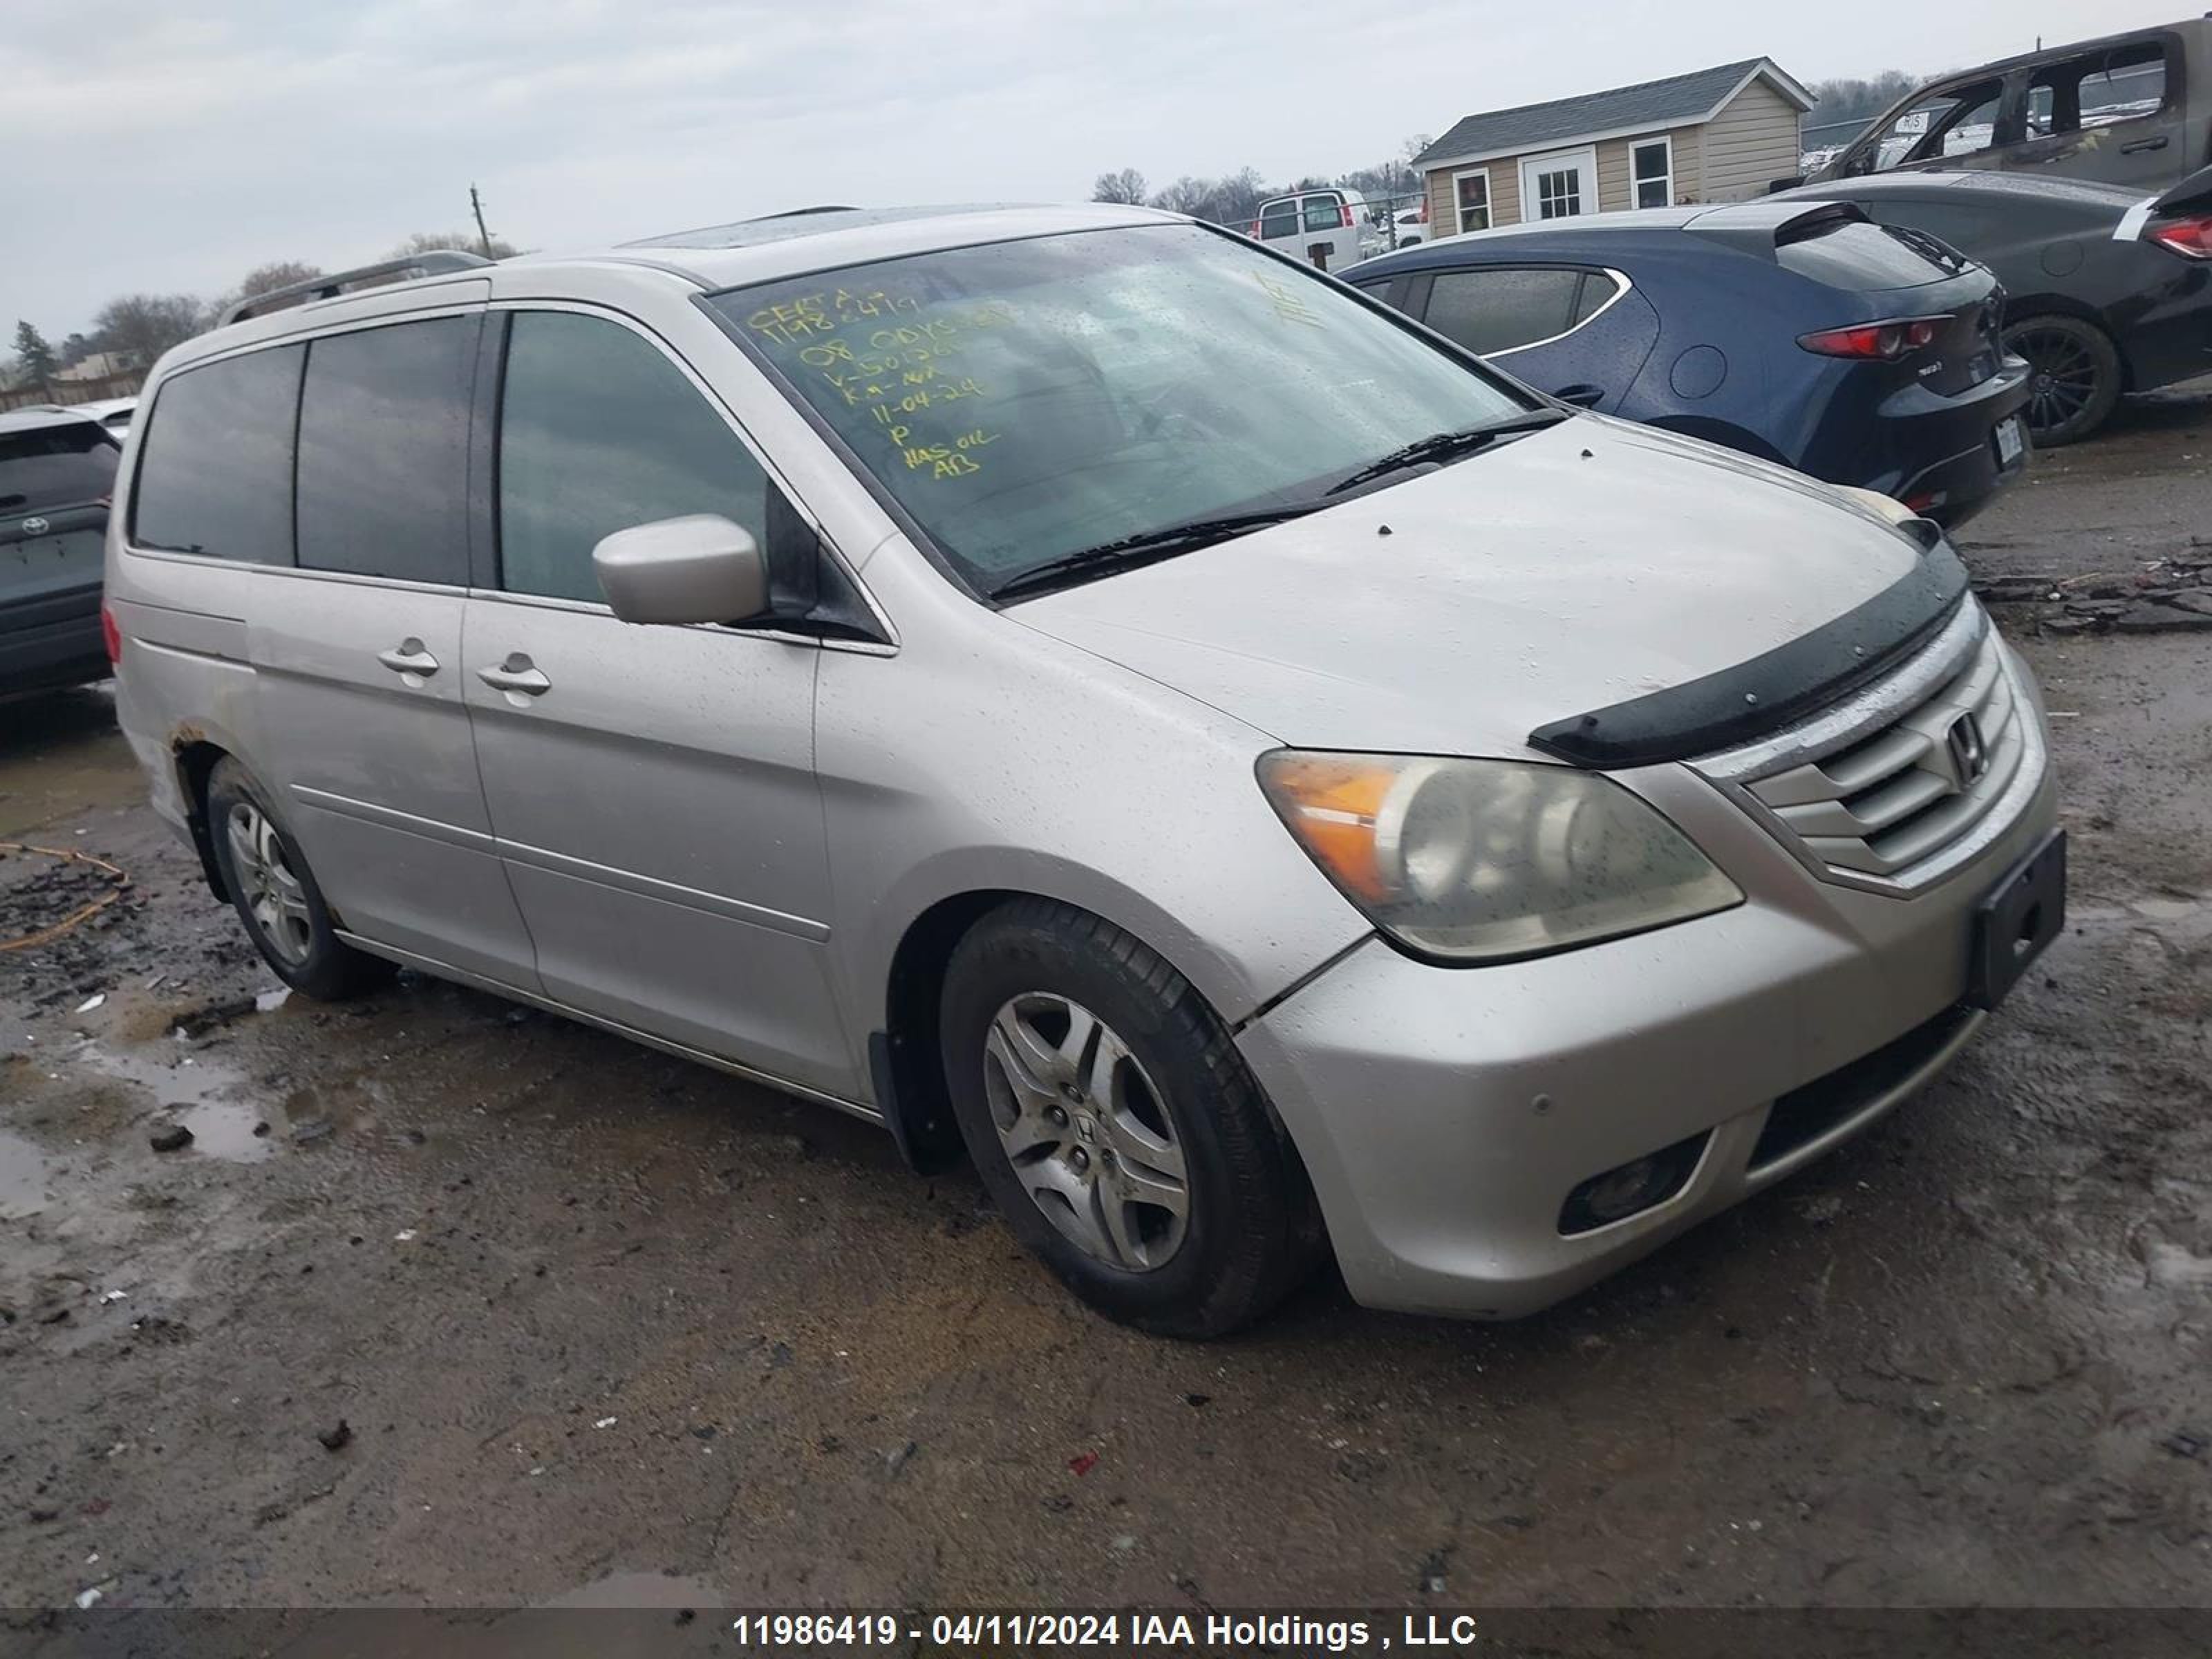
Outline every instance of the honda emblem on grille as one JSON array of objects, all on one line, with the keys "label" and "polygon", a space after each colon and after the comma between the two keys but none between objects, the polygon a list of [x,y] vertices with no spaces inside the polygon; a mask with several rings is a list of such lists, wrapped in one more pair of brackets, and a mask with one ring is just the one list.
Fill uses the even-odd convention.
[{"label": "honda emblem on grille", "polygon": [[21,520],[21,529],[26,536],[41,536],[46,533],[50,527],[49,521],[42,517],[32,516]]},{"label": "honda emblem on grille", "polygon": [[1956,776],[1962,788],[1977,781],[1988,771],[1989,761],[1984,737],[1976,717],[1971,713],[1960,715],[1949,727],[1945,744]]}]

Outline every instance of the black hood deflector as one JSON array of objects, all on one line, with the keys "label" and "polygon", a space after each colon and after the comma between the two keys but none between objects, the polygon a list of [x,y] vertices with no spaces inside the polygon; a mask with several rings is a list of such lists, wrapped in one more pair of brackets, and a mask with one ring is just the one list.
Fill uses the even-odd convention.
[{"label": "black hood deflector", "polygon": [[1650,694],[1540,726],[1528,735],[1531,746],[1555,757],[1589,769],[1614,769],[1683,760],[1750,742],[1835,702],[1875,678],[1926,641],[1947,622],[1968,592],[1968,574],[1949,544],[1923,524],[1905,527],[1929,544],[1913,569],[1874,597],[1818,629],[1735,666]]}]

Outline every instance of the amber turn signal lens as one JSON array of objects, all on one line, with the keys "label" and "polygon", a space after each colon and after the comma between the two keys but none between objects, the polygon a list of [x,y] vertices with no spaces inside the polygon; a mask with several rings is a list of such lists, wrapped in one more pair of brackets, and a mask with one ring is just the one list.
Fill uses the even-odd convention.
[{"label": "amber turn signal lens", "polygon": [[1262,759],[1261,781],[1267,793],[1295,836],[1340,884],[1358,896],[1380,903],[1390,896],[1376,860],[1376,824],[1384,800],[1399,777],[1399,771],[1361,757],[1277,752]]}]

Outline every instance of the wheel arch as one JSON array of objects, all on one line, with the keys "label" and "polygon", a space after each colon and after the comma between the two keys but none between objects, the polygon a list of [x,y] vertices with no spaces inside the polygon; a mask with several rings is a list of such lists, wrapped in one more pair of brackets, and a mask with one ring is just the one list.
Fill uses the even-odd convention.
[{"label": "wheel arch", "polygon": [[2007,296],[2002,325],[2007,330],[2045,316],[2060,316],[2094,328],[2110,345],[2119,365],[2123,395],[2136,391],[2136,372],[2123,337],[2098,309],[2063,294],[2045,292],[2020,297]]},{"label": "wheel arch", "polygon": [[1128,933],[1173,968],[1233,1032],[1268,994],[1242,981],[1230,963],[1134,894],[1097,892],[1096,883],[1031,883],[1025,884],[979,884],[942,892],[915,911],[885,954],[879,1024],[867,1034],[867,1060],[877,1105],[909,1166],[926,1175],[951,1166],[964,1156],[945,1087],[937,1027],[948,964],[959,942],[983,917],[1009,902],[1033,899],[1069,906]]},{"label": "wheel arch", "polygon": [[203,873],[213,895],[221,902],[228,899],[216,856],[206,806],[208,783],[215,767],[223,759],[231,757],[229,750],[193,729],[182,729],[172,738],[170,754],[190,838],[200,860]]}]

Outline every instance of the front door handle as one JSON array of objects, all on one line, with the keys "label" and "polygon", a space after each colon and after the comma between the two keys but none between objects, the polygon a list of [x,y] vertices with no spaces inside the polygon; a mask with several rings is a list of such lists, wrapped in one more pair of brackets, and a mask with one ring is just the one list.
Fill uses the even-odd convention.
[{"label": "front door handle", "polygon": [[504,664],[496,667],[484,667],[477,671],[478,678],[489,686],[506,693],[535,697],[550,690],[550,682],[543,672],[536,669],[527,656],[519,653],[510,654]]},{"label": "front door handle", "polygon": [[416,683],[436,672],[441,665],[419,638],[409,637],[397,647],[380,652],[376,658],[381,665]]},{"label": "front door handle", "polygon": [[2130,155],[2157,150],[2166,148],[2168,143],[2167,136],[2162,135],[2136,141],[2122,145],[2120,154]]}]

